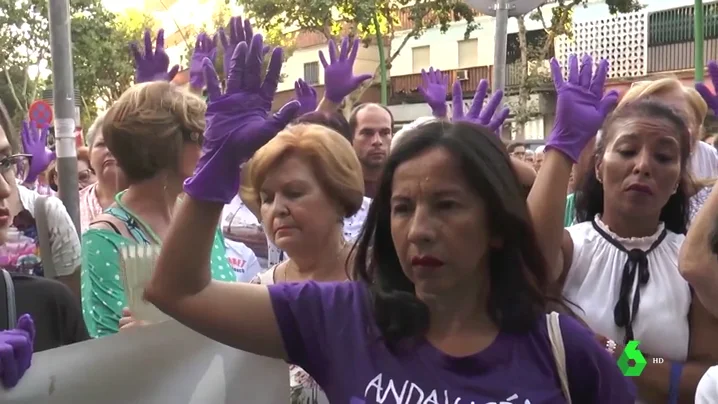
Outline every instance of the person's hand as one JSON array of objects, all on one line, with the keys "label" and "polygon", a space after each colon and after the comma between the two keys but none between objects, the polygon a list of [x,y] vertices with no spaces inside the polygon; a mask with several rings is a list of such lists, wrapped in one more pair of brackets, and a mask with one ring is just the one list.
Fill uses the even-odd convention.
[{"label": "person's hand", "polygon": [[24,314],[18,321],[16,328],[9,330],[0,332],[0,382],[6,388],[14,388],[31,365],[35,335],[35,328],[34,323],[30,315]]},{"label": "person's hand", "polygon": [[423,68],[421,71],[422,81],[422,85],[417,88],[418,91],[432,110],[433,116],[437,118],[445,118],[447,114],[446,98],[448,89],[448,82],[449,78],[447,74],[442,74],[440,70],[434,70],[432,66],[427,73]]},{"label": "person's hand", "polygon": [[191,88],[198,89],[203,89],[205,84],[205,79],[203,67],[203,62],[204,58],[209,58],[214,64],[217,53],[217,34],[212,39],[205,33],[203,32],[198,35],[195,47],[190,61],[189,74],[190,77],[189,82]]},{"label": "person's hand", "polygon": [[138,44],[134,42],[129,45],[134,58],[136,70],[135,77],[135,83],[141,83],[155,81],[172,81],[179,71],[179,65],[174,66],[168,71],[170,60],[164,48],[164,30],[160,29],[157,35],[154,53],[152,47],[151,32],[148,28],[144,34],[144,52],[140,52]]},{"label": "person's hand", "polygon": [[301,115],[316,110],[318,103],[316,90],[302,79],[296,80],[294,85],[295,91],[295,95],[296,99],[301,105],[298,115]]},{"label": "person's hand", "polygon": [[47,126],[40,128],[33,122],[23,121],[21,132],[21,137],[24,153],[32,155],[27,175],[24,180],[27,183],[34,183],[40,174],[45,171],[56,158],[56,154],[46,147],[49,130]]},{"label": "person's hand", "polygon": [[561,152],[576,163],[586,145],[597,133],[606,117],[615,106],[618,99],[618,92],[612,91],[603,95],[609,67],[608,60],[602,59],[594,74],[592,57],[588,55],[583,56],[580,68],[577,55],[570,55],[568,65],[568,79],[564,80],[561,67],[555,58],[550,61],[551,72],[557,95],[556,116],[554,126],[546,145],[546,149],[554,149]]},{"label": "person's hand", "polygon": [[499,130],[507,118],[510,112],[509,108],[503,108],[500,112],[496,112],[501,103],[504,93],[500,90],[494,93],[485,107],[483,105],[488,92],[488,81],[481,80],[476,90],[475,95],[468,113],[464,115],[463,100],[463,93],[460,82],[456,81],[453,86],[452,93],[452,121],[468,121],[479,125],[486,126],[494,132]]},{"label": "person's hand", "polygon": [[[696,83],[695,87],[705,101],[709,108],[713,111],[714,115],[718,116],[718,95],[714,94],[704,83]],[[709,61],[708,66],[709,74],[714,88],[718,92],[718,64],[714,61]]]},{"label": "person's hand", "polygon": [[202,153],[193,175],[184,182],[184,191],[194,199],[228,204],[237,193],[239,187],[240,165],[249,159],[253,154],[293,120],[300,107],[299,101],[291,101],[270,117],[269,114],[280,77],[283,60],[283,52],[281,48],[274,49],[266,74],[262,80],[264,46],[262,36],[258,34],[252,38],[251,46],[243,41],[236,47],[231,64],[226,93],[222,95],[217,74],[210,60],[204,59],[204,68],[207,82],[208,104],[206,116],[206,126],[202,148]]},{"label": "person's hand", "polygon": [[120,331],[126,330],[134,327],[143,326],[149,325],[151,323],[144,321],[135,319],[129,309],[130,308],[123,308],[121,320],[120,318],[119,323],[119,327]]},{"label": "person's hand", "polygon": [[[228,38],[223,27],[219,29],[219,37],[224,51],[223,60],[223,70],[225,79],[229,77],[229,73],[232,62],[232,57],[236,48],[239,43],[244,42],[250,43],[254,35],[251,23],[248,19],[243,20],[239,15],[231,18],[228,26],[229,32],[229,36]],[[266,45],[262,54],[266,54],[271,49]]]},{"label": "person's hand", "polygon": [[372,78],[373,74],[363,74],[356,77],[353,73],[353,68],[360,44],[360,40],[356,39],[350,44],[349,38],[345,37],[341,44],[341,48],[338,50],[335,42],[331,39],[328,44],[329,64],[327,61],[323,52],[319,50],[319,58],[324,69],[325,89],[325,93],[324,97],[329,101],[335,104],[340,104],[344,98],[360,87],[363,82]]}]

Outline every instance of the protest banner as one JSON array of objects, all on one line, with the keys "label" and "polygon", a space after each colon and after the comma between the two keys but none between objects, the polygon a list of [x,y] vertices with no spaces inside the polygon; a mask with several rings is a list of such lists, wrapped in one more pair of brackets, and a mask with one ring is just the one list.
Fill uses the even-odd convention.
[{"label": "protest banner", "polygon": [[289,379],[288,366],[282,361],[258,356],[214,342],[174,321],[124,331],[115,335],[42,352],[34,355],[31,367],[17,386],[10,390],[0,389],[0,404],[70,404],[87,403],[120,404],[136,403],[149,404],[273,404],[288,402],[289,397]]}]

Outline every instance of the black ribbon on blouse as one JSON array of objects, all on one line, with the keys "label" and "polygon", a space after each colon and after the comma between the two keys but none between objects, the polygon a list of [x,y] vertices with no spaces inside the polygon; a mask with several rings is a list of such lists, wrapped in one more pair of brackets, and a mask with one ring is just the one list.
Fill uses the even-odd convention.
[{"label": "black ribbon on blouse", "polygon": [[[639,308],[641,288],[645,286],[648,282],[650,277],[647,256],[666,238],[667,232],[665,228],[653,244],[646,250],[637,249],[628,250],[620,243],[607,233],[593,219],[592,224],[595,230],[606,240],[621,251],[627,254],[627,262],[624,264],[618,300],[614,308],[614,322],[619,327],[625,328],[626,332],[624,345],[629,341],[634,339],[634,335],[632,325]],[[631,304],[629,304],[629,299],[636,277],[638,278],[638,284]]]}]

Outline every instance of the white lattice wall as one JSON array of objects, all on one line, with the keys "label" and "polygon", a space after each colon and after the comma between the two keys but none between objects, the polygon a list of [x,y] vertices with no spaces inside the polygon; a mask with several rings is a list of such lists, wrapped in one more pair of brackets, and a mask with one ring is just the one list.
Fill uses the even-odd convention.
[{"label": "white lattice wall", "polygon": [[624,78],[645,76],[647,72],[647,15],[644,11],[634,13],[622,14],[599,20],[575,22],[573,26],[574,36],[572,41],[564,36],[556,39],[555,43],[556,57],[564,66],[569,55],[573,53],[580,55],[587,53],[591,54],[595,60],[603,58],[609,60],[610,64],[609,78]]}]

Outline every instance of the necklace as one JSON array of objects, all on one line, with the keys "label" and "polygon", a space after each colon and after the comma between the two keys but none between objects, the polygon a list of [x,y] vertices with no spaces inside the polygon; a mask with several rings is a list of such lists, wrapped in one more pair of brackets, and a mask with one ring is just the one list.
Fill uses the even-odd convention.
[{"label": "necklace", "polygon": [[[293,266],[298,268],[296,264],[290,258],[284,265],[284,271],[283,282],[286,283],[288,282],[288,275],[289,269]],[[335,259],[339,257],[346,248],[347,244],[346,240],[342,237],[342,241],[337,253]]]}]

